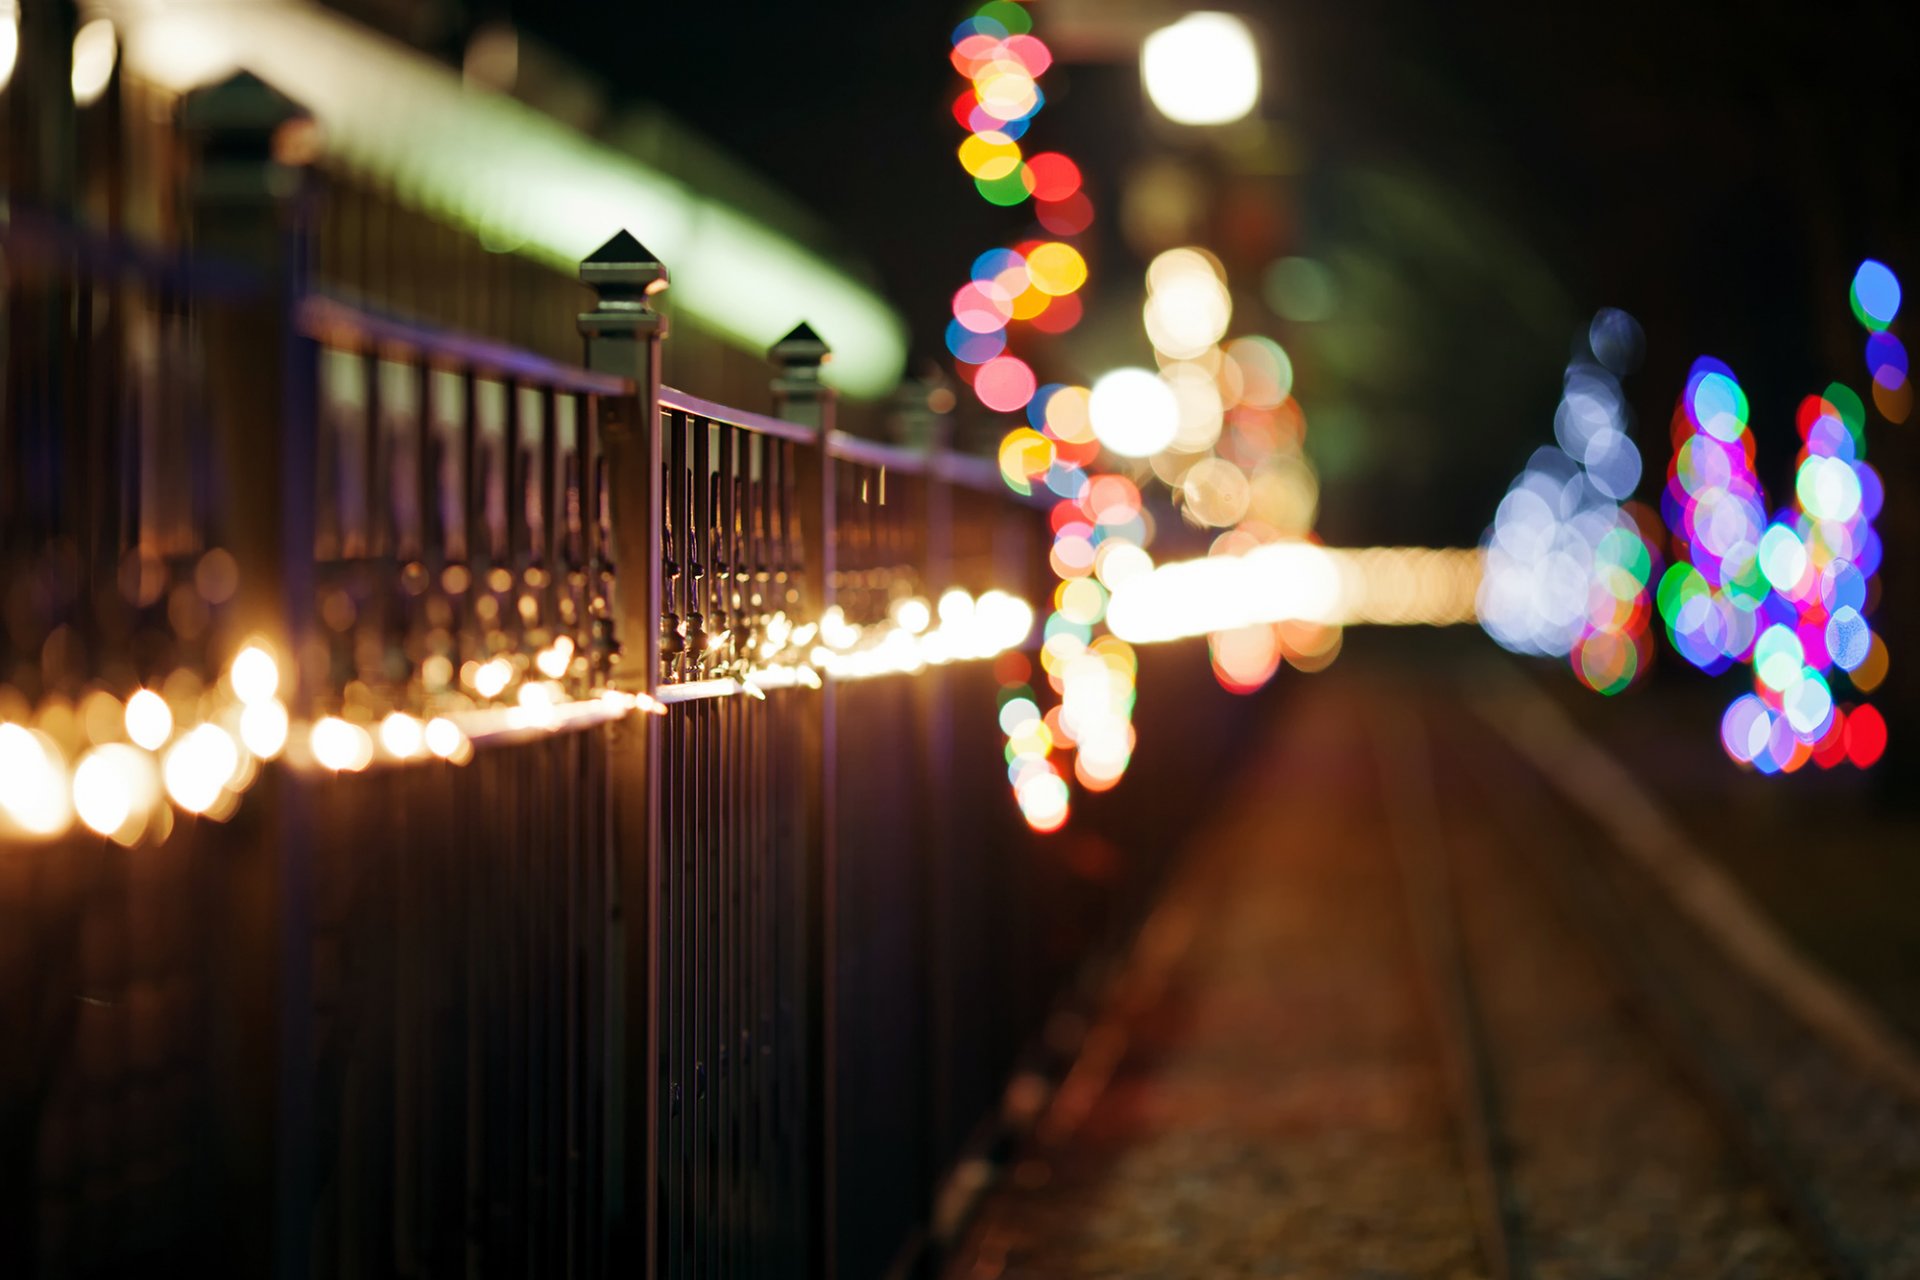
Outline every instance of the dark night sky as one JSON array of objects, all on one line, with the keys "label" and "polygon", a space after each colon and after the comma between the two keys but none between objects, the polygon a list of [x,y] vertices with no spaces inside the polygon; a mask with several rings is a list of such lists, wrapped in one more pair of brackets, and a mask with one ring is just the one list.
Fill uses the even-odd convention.
[{"label": "dark night sky", "polygon": [[[1236,310],[1236,329],[1265,328],[1295,351],[1301,396],[1329,483],[1322,524],[1330,538],[1472,541],[1532,445],[1548,440],[1560,371],[1575,331],[1602,304],[1629,308],[1648,330],[1648,363],[1629,383],[1654,467],[1664,465],[1664,424],[1688,362],[1705,350],[1732,361],[1754,394],[1757,434],[1785,467],[1792,404],[1836,375],[1860,381],[1860,356],[1844,293],[1853,264],[1869,253],[1912,275],[1915,202],[1910,74],[1917,24],[1910,5],[1722,6],[1636,0],[1582,6],[1276,1],[1248,8],[1268,39],[1266,112],[1306,158],[1297,174],[1248,186],[1277,210],[1278,249],[1353,263],[1376,284],[1344,298],[1340,319],[1313,333],[1260,311],[1255,265]],[[912,321],[923,358],[936,351],[948,297],[976,252],[1023,234],[1024,217],[979,201],[952,156],[960,135],[945,107],[961,86],[944,59],[956,7],[907,2],[861,6],[754,3],[521,5],[516,20],[634,96],[662,103],[841,227]],[[1117,192],[1130,170],[1169,144],[1145,120],[1133,66],[1061,65],[1043,81],[1050,99],[1031,136],[1080,159],[1106,218],[1093,250],[1112,307],[1137,307],[1137,265],[1116,233]]]}]

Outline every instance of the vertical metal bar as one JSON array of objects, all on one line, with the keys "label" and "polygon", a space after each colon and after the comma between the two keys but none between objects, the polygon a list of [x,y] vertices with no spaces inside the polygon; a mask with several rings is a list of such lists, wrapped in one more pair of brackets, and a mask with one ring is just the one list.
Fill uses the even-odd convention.
[{"label": "vertical metal bar", "polygon": [[505,541],[501,553],[509,584],[502,594],[490,580],[489,588],[496,595],[506,595],[502,607],[507,616],[503,628],[510,638],[510,648],[517,651],[523,628],[517,602],[524,584],[530,535],[529,516],[526,501],[530,486],[528,472],[529,458],[523,437],[525,432],[522,385],[517,378],[503,382],[505,408],[503,446],[503,482],[505,486]]},{"label": "vertical metal bar", "polygon": [[[305,291],[310,249],[299,185],[271,162],[270,136],[301,113],[257,82],[238,77],[195,94],[185,108],[185,124],[203,143],[192,227],[197,248],[260,268],[267,286],[253,299],[224,301],[201,317],[207,348],[220,359],[210,411],[235,508],[227,531],[240,566],[239,628],[279,637],[290,655],[303,652],[313,605],[313,436],[315,352],[294,325],[293,306]],[[236,1136],[246,1149],[233,1205],[250,1218],[244,1254],[253,1268],[295,1278],[306,1275],[311,1261],[313,1143],[312,869],[301,787],[290,783],[273,789],[275,828],[259,870],[274,911],[272,942],[234,965],[235,996],[262,1025],[276,1025],[270,1048],[249,1046],[232,1079],[231,1105],[241,1125],[258,1131]],[[295,713],[305,712],[300,664],[294,662],[287,684]],[[270,1239],[257,1224],[272,1223]],[[258,1096],[270,1080],[271,1097]]]},{"label": "vertical metal bar", "polygon": [[387,416],[378,344],[370,343],[359,355],[365,390],[360,464],[364,499],[362,542],[363,554],[369,561],[379,562],[392,550],[387,528],[385,429]]},{"label": "vertical metal bar", "polygon": [[690,598],[690,572],[691,540],[689,532],[687,458],[688,421],[686,415],[675,411],[667,416],[670,426],[670,460],[666,479],[669,562],[668,612],[665,621],[670,631],[667,643],[674,647],[671,679],[687,679],[688,673],[683,643]]},{"label": "vertical metal bar", "polygon": [[[671,804],[666,814],[672,877],[670,940],[671,954],[671,1058],[669,1076],[671,1113],[664,1175],[670,1186],[668,1237],[670,1247],[664,1274],[677,1277],[688,1274],[688,1126],[692,1098],[689,939],[691,900],[688,874],[691,836],[687,800],[691,744],[688,732],[689,708],[677,706],[670,714],[672,738],[662,767],[672,770]],[[682,481],[677,461],[672,476],[676,488]]]},{"label": "vertical metal bar", "polygon": [[565,498],[565,479],[558,474],[559,446],[558,397],[552,386],[542,389],[540,452],[541,482],[541,536],[534,550],[534,563],[544,572],[539,601],[539,623],[547,631],[557,634],[560,621],[557,606],[559,595],[558,578],[562,571],[565,528],[568,508]]},{"label": "vertical metal bar", "polygon": [[[682,1235],[683,1265],[695,1270],[699,1266],[697,1150],[700,1089],[698,1076],[700,988],[704,967],[697,947],[703,935],[699,921],[698,843],[702,814],[699,807],[700,789],[698,704],[686,707],[683,729],[683,814],[679,828],[683,901],[681,905],[683,1092],[681,1112],[679,1172],[683,1208]],[[688,583],[683,569],[683,590]]]},{"label": "vertical metal bar", "polygon": [[440,572],[444,565],[446,531],[439,503],[441,455],[433,410],[433,369],[423,355],[417,353],[412,365],[415,405],[414,472],[416,540],[412,553],[430,573],[429,592],[437,592]]},{"label": "vertical metal bar", "polygon": [[[698,1250],[695,1264],[702,1275],[711,1274],[715,1254],[714,1201],[715,1112],[713,1081],[715,1067],[717,939],[714,925],[715,891],[712,706],[704,700],[694,706],[698,790],[693,828],[698,838],[695,860],[698,1010],[696,1036],[696,1144],[694,1156]],[[712,423],[702,418],[690,419],[692,462],[689,479],[693,490],[692,557],[688,574],[693,596],[687,617],[689,654],[695,676],[705,675],[713,556],[713,518],[710,480]]]},{"label": "vertical metal bar", "polygon": [[[700,975],[696,949],[698,938],[696,865],[699,812],[697,808],[698,759],[697,708],[689,705],[683,712],[679,753],[681,808],[676,828],[681,884],[679,947],[681,952],[680,1069],[681,1094],[676,1175],[681,1197],[680,1246],[682,1267],[697,1268],[694,1159],[698,1105],[697,1058],[697,1000]],[[694,609],[692,566],[696,553],[691,511],[691,436],[694,426],[684,414],[676,418],[680,447],[673,476],[679,519],[676,541],[678,546],[677,603],[683,646],[677,664],[683,679],[690,673],[685,645],[688,616]]]},{"label": "vertical metal bar", "polygon": [[[532,1004],[530,952],[531,912],[527,910],[532,852],[528,838],[527,798],[521,785],[520,751],[505,751],[494,756],[506,781],[503,789],[508,811],[503,827],[512,837],[505,853],[506,891],[502,904],[501,931],[505,938],[508,1003],[503,1050],[508,1088],[500,1117],[506,1155],[501,1201],[510,1234],[513,1269],[530,1275],[531,1226],[528,1215],[529,1105],[534,1083],[530,1080]],[[516,397],[509,386],[509,459],[513,452]],[[514,564],[514,522],[509,519],[505,561]]]},{"label": "vertical metal bar", "polygon": [[[737,1017],[737,932],[734,914],[737,891],[735,861],[738,838],[738,819],[735,805],[738,777],[732,766],[738,708],[730,699],[716,708],[719,724],[719,780],[722,802],[720,965],[723,985],[719,1064],[719,1113],[722,1119],[720,1165],[722,1189],[720,1226],[721,1252],[718,1274],[733,1275],[738,1220],[735,1193],[738,1125],[736,1074],[738,1051]],[[719,520],[714,566],[716,634],[729,636],[718,656],[724,659],[732,652],[734,570],[738,554],[735,543],[734,428],[723,424],[718,427],[714,476]]]},{"label": "vertical metal bar", "polygon": [[[468,1276],[483,1275],[493,1256],[488,1181],[487,1119],[492,1076],[490,1069],[491,973],[488,966],[494,941],[489,937],[492,865],[484,858],[463,878],[464,948],[465,1079],[463,1151],[464,1177],[464,1269]],[[471,837],[477,823],[467,804],[458,804],[453,815],[455,848],[472,849]],[[491,767],[484,757],[474,762],[471,773],[483,774]],[[453,785],[464,800],[472,783],[463,778]]]}]

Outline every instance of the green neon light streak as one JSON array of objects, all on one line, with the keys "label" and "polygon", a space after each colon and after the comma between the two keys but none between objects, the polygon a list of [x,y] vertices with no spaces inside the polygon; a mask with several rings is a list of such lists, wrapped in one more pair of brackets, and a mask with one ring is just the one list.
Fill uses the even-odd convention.
[{"label": "green neon light streak", "polygon": [[906,326],[886,300],[825,259],[742,213],[504,96],[468,89],[456,73],[382,37],[320,10],[289,3],[205,6],[151,2],[109,6],[122,25],[129,65],[144,77],[178,92],[216,81],[240,67],[251,71],[314,113],[330,160],[388,183],[401,200],[479,233],[489,246],[508,247],[567,272],[614,232],[628,228],[670,266],[675,309],[760,353],[801,320],[810,323],[834,348],[824,378],[849,394],[876,398],[895,389],[905,364]]}]

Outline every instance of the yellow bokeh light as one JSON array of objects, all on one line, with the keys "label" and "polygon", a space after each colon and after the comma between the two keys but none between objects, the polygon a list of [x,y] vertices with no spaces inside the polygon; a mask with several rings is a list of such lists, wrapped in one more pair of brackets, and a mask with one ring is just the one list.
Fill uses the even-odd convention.
[{"label": "yellow bokeh light", "polygon": [[173,744],[164,757],[163,776],[167,793],[182,809],[192,813],[206,813],[218,803],[228,784],[241,769],[242,761],[238,747],[227,733],[215,725],[203,724],[188,732]]},{"label": "yellow bokeh light", "polygon": [[273,655],[261,644],[249,644],[236,655],[229,673],[235,695],[244,703],[250,704],[272,698],[278,690],[280,678],[278,667]]},{"label": "yellow bokeh light", "polygon": [[372,737],[362,728],[338,717],[329,716],[315,723],[310,732],[310,746],[315,760],[324,767],[338,772],[362,770],[370,764],[374,754]]},{"label": "yellow bokeh light", "polygon": [[1051,296],[1037,287],[1031,285],[1011,298],[1011,319],[1024,321],[1031,320],[1044,312],[1052,301]]},{"label": "yellow bokeh light", "polygon": [[471,748],[465,735],[453,721],[442,717],[431,720],[425,727],[423,738],[426,747],[434,756],[444,759],[457,759],[463,751],[470,755]]},{"label": "yellow bokeh light", "polygon": [[164,698],[154,691],[142,688],[130,697],[124,710],[124,722],[128,738],[137,745],[151,751],[157,751],[171,735],[173,730],[173,716]]},{"label": "yellow bokeh light", "polygon": [[932,622],[932,612],[926,601],[918,597],[908,597],[895,602],[890,612],[896,624],[908,632],[917,635],[926,631]]},{"label": "yellow bokeh light", "polygon": [[250,753],[261,759],[274,759],[285,746],[289,731],[289,717],[285,708],[278,700],[268,699],[247,705],[242,711],[239,722],[239,730],[242,743]]},{"label": "yellow bokeh light", "polygon": [[1088,274],[1087,264],[1081,254],[1071,246],[1060,242],[1050,242],[1035,247],[1027,256],[1027,271],[1035,287],[1044,293],[1055,296],[1064,296],[1075,292],[1084,285]]},{"label": "yellow bokeh light", "polygon": [[72,816],[64,756],[49,736],[9,723],[0,725],[0,809],[22,832],[35,837],[51,837],[65,830],[70,824]]},{"label": "yellow bokeh light", "polygon": [[472,674],[471,685],[482,697],[491,698],[499,696],[513,680],[512,664],[503,658],[496,658],[477,666]]},{"label": "yellow bokeh light", "polygon": [[108,744],[91,751],[78,762],[72,779],[73,806],[82,823],[99,834],[131,841],[145,828],[147,812],[158,799],[159,785],[151,755],[124,744]]},{"label": "yellow bokeh light", "polygon": [[1054,462],[1054,445],[1038,432],[1026,427],[1013,429],[1002,441],[999,452],[999,463],[1002,474],[1011,482],[1018,480],[1023,484],[1027,480],[1045,475]]},{"label": "yellow bokeh light", "polygon": [[391,756],[404,760],[417,758],[425,753],[424,731],[420,721],[409,715],[397,711],[388,715],[381,723],[379,734],[381,746]]},{"label": "yellow bokeh light", "polygon": [[959,145],[958,154],[962,167],[972,176],[985,182],[1005,177],[1012,173],[1021,161],[1022,155],[1019,145],[1001,132],[989,131],[970,135]]},{"label": "yellow bokeh light", "polygon": [[572,660],[574,652],[574,644],[570,637],[560,636],[548,647],[536,655],[535,664],[541,673],[551,679],[559,679],[564,676]]}]

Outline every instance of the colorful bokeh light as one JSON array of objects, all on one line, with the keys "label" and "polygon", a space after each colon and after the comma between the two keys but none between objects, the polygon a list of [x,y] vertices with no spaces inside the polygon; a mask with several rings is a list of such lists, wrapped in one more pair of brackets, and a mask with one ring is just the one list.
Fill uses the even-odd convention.
[{"label": "colorful bokeh light", "polygon": [[[1003,436],[997,458],[1004,483],[1022,495],[1055,495],[1051,562],[1060,582],[1039,655],[1042,672],[1061,702],[1043,715],[1025,654],[1003,654],[1001,708],[1010,784],[1024,820],[1037,832],[1057,831],[1069,818],[1071,779],[1093,790],[1116,783],[1131,756],[1132,655],[1100,647],[1120,643],[1094,634],[1104,620],[1109,584],[1095,576],[1100,563],[1124,567],[1132,561],[1112,558],[1123,545],[1144,557],[1145,530],[1135,489],[1130,506],[1115,500],[1113,486],[1094,483],[1086,470],[1099,453],[1087,387],[1039,384],[1031,364],[1013,348],[1017,325],[1055,336],[1079,324],[1089,269],[1081,249],[1066,242],[1089,227],[1094,215],[1079,165],[1059,152],[1029,152],[1022,143],[1047,100],[1039,81],[1053,63],[1052,51],[1032,31],[1032,14],[1011,0],[988,0],[954,30],[950,61],[969,84],[953,105],[953,117],[967,133],[956,156],[982,200],[1009,209],[1033,201],[1035,219],[1048,236],[986,251],[974,261],[968,282],[955,293],[945,341],[959,371],[985,410],[1027,417]],[[1068,752],[1074,757],[1071,771],[1058,762]]]},{"label": "colorful bokeh light", "polygon": [[[1755,443],[1747,421],[1748,400],[1729,367],[1709,356],[1694,364],[1674,419],[1675,453],[1661,507],[1672,534],[1675,560],[1659,584],[1658,607],[1676,652],[1710,674],[1744,662],[1752,667],[1753,691],[1736,696],[1722,719],[1721,744],[1730,759],[1765,774],[1792,773],[1811,762],[1820,768],[1877,761],[1880,749],[1852,752],[1849,724],[1879,722],[1871,707],[1848,708],[1836,698],[1836,682],[1862,694],[1878,683],[1872,660],[1885,650],[1865,616],[1881,553],[1872,524],[1885,495],[1877,474],[1865,460],[1865,409],[1857,394],[1838,382],[1802,401],[1794,418],[1803,444],[1795,468],[1792,504],[1772,515],[1755,470]],[[1869,262],[1855,278],[1854,305],[1864,322],[1897,309],[1897,284],[1891,296]]]},{"label": "colorful bokeh light", "polygon": [[[1497,643],[1515,652],[1568,658],[1577,677],[1591,689],[1611,696],[1625,690],[1645,671],[1652,654],[1649,627],[1653,553],[1633,515],[1624,506],[1641,479],[1641,456],[1630,435],[1632,417],[1618,380],[1638,350],[1614,339],[1631,318],[1609,308],[1588,327],[1586,351],[1568,366],[1554,424],[1557,445],[1539,448],[1502,500],[1485,543],[1486,564],[1477,604],[1482,625]],[[1745,403],[1737,389],[1715,386],[1713,403],[1729,415]]]},{"label": "colorful bokeh light", "polygon": [[1873,259],[1866,259],[1857,269],[1850,288],[1850,303],[1855,316],[1864,327],[1875,331],[1886,330],[1896,318],[1902,301],[1902,291],[1897,275],[1885,264]]}]

